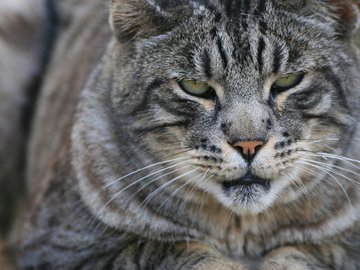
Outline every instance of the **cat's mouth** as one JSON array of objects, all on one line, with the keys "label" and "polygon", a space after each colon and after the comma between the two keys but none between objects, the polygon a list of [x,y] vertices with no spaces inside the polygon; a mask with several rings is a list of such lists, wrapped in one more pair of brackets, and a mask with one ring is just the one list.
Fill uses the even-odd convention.
[{"label": "cat's mouth", "polygon": [[224,181],[222,184],[223,188],[227,191],[232,189],[234,188],[243,187],[247,187],[249,188],[257,186],[258,187],[262,187],[264,190],[269,191],[270,189],[270,180],[259,177],[250,172],[248,172],[242,177],[237,179]]}]

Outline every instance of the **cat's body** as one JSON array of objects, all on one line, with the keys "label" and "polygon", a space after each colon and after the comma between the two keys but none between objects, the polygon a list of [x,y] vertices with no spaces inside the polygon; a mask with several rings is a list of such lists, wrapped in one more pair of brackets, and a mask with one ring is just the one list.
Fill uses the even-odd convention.
[{"label": "cat's body", "polygon": [[[360,187],[358,181],[360,153],[358,142],[357,120],[359,115],[360,69],[358,51],[350,41],[357,14],[349,2],[343,2],[337,17],[314,0],[304,8],[301,3],[283,0],[276,4],[271,1],[171,1],[115,0],[110,4],[111,24],[116,39],[111,35],[103,1],[68,1],[58,6],[59,22],[57,41],[37,105],[28,155],[29,212],[20,220],[19,253],[18,261],[21,268],[50,269],[347,269],[360,269]],[[202,98],[186,93],[176,84],[183,79],[207,80],[217,94],[216,98]],[[270,98],[270,89],[276,75],[294,72],[305,72],[301,84]],[[255,157],[244,151],[248,141],[262,144]],[[243,181],[259,181],[254,186]],[[318,14],[312,13],[313,8],[318,8]]]}]

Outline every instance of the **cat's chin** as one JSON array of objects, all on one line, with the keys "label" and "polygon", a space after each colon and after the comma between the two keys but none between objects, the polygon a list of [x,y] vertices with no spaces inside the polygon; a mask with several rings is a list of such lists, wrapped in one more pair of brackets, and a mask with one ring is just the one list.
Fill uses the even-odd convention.
[{"label": "cat's chin", "polygon": [[240,178],[229,181],[225,181],[221,183],[223,191],[225,196],[220,199],[225,206],[230,209],[234,212],[241,215],[256,214],[260,213],[266,210],[272,203],[274,198],[273,198],[271,190],[272,189],[271,180],[261,178],[257,176],[251,174],[247,174]]},{"label": "cat's chin", "polygon": [[224,198],[220,199],[224,206],[230,210],[235,214],[243,216],[252,215],[256,215],[265,212],[270,208],[274,201],[271,195],[267,194],[267,195],[263,194],[263,195],[251,193],[251,194],[238,194],[233,197]]}]

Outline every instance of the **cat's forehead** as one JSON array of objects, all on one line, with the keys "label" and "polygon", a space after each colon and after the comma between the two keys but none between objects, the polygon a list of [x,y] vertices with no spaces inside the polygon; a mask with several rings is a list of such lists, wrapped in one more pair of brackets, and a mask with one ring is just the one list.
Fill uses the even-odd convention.
[{"label": "cat's forehead", "polygon": [[196,11],[197,10],[203,11],[206,10],[213,12],[217,12],[222,13],[230,17],[236,17],[243,13],[254,13],[254,15],[261,15],[261,13],[273,8],[291,10],[298,10],[306,6],[306,1],[304,0],[295,1],[291,0],[280,0],[276,1],[262,0],[148,0],[151,4],[157,6],[158,9],[162,9],[164,10],[174,8],[190,8]]},{"label": "cat's forehead", "polygon": [[[157,55],[157,59],[168,59],[171,71],[176,66],[181,72],[181,77],[194,77],[194,69],[200,80],[203,73],[211,68],[212,75],[233,85],[254,85],[253,80],[244,82],[241,80],[250,78],[257,79],[252,75],[256,70],[259,75],[297,72],[301,70],[311,70],[328,64],[339,46],[335,39],[336,35],[332,23],[319,17],[311,16],[300,10],[288,10],[289,6],[282,7],[283,3],[290,0],[271,1],[267,0],[183,0],[179,2],[160,0],[152,0],[165,5],[170,9],[177,9],[185,2],[192,3],[190,10],[198,10],[194,16],[181,16],[171,31],[152,39],[145,44],[153,52],[148,54],[152,61],[156,58],[152,56]],[[189,5],[183,5],[187,11],[181,15],[189,15]],[[170,51],[170,54],[163,54],[164,50]],[[167,13],[176,16],[176,12]]]},{"label": "cat's forehead", "polygon": [[[306,1],[280,0],[276,1],[264,0],[147,0],[156,5],[156,9],[165,13],[169,16],[175,18],[175,22],[185,22],[189,19],[198,22],[199,17],[204,24],[198,24],[198,26],[206,26],[204,30],[208,31],[212,24],[217,27],[225,22],[227,30],[235,34],[240,34],[241,29],[248,31],[257,28],[259,23],[261,24],[261,29],[272,28],[276,29],[279,27],[292,27],[297,28],[297,26],[306,24],[301,17],[311,6],[310,1]],[[247,27],[240,27],[245,25]]]}]

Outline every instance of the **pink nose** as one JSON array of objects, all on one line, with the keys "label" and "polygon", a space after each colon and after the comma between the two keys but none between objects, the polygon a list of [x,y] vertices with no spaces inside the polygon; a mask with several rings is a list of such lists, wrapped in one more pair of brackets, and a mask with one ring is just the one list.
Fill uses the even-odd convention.
[{"label": "pink nose", "polygon": [[264,144],[264,142],[262,141],[243,141],[235,144],[232,146],[240,150],[240,152],[244,159],[250,162],[252,161],[256,154]]}]

